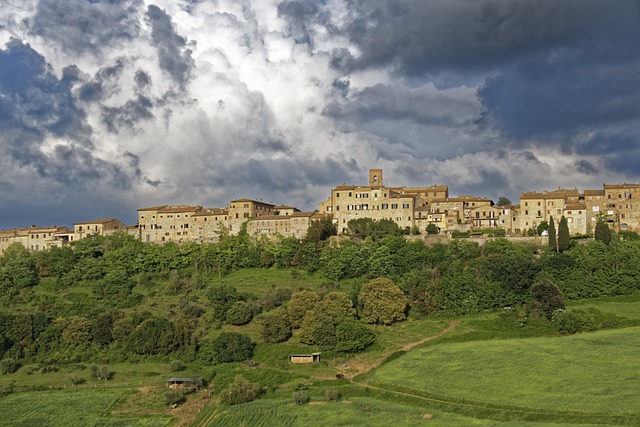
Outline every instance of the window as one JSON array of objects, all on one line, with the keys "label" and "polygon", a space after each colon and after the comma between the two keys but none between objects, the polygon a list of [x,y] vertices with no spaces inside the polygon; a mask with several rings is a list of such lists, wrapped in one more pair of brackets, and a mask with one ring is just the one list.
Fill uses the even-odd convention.
[{"label": "window", "polygon": [[340,197],[340,193],[336,193],[336,197]]},{"label": "window", "polygon": [[244,218],[249,218],[249,213],[245,212],[243,215]]},{"label": "window", "polygon": [[407,209],[409,208],[409,204],[406,204],[406,203],[402,205],[403,207],[403,209]]},{"label": "window", "polygon": [[340,206],[336,206],[336,211],[339,211],[340,210]]},{"label": "window", "polygon": [[352,192],[349,192],[348,195],[350,197],[352,197]]},{"label": "window", "polygon": [[362,207],[363,210],[368,210],[368,204],[363,204]]},{"label": "window", "polygon": [[389,205],[385,203],[383,204],[382,205],[382,209],[388,209]]}]

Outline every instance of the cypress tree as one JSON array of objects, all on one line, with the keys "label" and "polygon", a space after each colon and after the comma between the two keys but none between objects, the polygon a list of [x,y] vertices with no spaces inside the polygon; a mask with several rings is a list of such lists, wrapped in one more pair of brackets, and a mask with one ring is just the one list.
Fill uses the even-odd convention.
[{"label": "cypress tree", "polygon": [[548,244],[551,249],[557,252],[558,248],[557,247],[557,243],[555,225],[554,221],[552,217],[550,217],[548,231]]},{"label": "cypress tree", "polygon": [[563,252],[569,248],[570,244],[570,237],[567,220],[563,215],[559,223],[558,232],[557,244],[558,248],[558,252]]},{"label": "cypress tree", "polygon": [[602,242],[608,245],[611,239],[611,231],[607,224],[600,218],[597,222],[594,233],[594,239]]}]

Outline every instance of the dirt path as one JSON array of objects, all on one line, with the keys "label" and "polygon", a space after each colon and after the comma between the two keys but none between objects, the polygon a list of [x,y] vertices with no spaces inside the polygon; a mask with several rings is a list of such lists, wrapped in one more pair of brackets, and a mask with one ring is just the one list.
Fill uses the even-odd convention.
[{"label": "dirt path", "polygon": [[[350,361],[348,366],[344,373],[344,377],[351,379],[356,376],[370,371],[378,367],[394,352],[398,350],[385,352],[381,357],[374,360],[354,360]],[[447,328],[434,335],[422,339],[418,341],[405,344],[402,348],[398,349],[402,351],[407,351],[417,346],[440,337],[445,334],[450,332],[456,329],[461,321],[458,320],[451,320]]]}]

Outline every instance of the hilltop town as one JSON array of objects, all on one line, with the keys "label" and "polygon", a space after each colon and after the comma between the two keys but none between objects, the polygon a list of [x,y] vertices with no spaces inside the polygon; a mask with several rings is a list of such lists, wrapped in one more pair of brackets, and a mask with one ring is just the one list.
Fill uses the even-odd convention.
[{"label": "hilltop town", "polygon": [[442,185],[420,187],[384,186],[382,169],[370,169],[368,183],[360,185],[339,185],[333,188],[327,200],[320,203],[317,212],[302,212],[293,206],[272,204],[259,200],[241,198],[230,201],[225,208],[206,208],[196,205],[163,205],[138,209],[138,223],[130,227],[117,219],[110,218],[74,223],[72,229],[62,226],[39,227],[35,226],[0,231],[0,254],[17,241],[33,252],[63,246],[91,235],[107,235],[118,232],[129,233],[144,242],[162,243],[169,242],[216,242],[222,234],[238,234],[245,223],[249,235],[285,236],[302,239],[313,221],[330,215],[339,235],[347,232],[348,224],[351,219],[368,218],[376,220],[391,219],[407,233],[424,234],[431,223],[440,234],[490,229],[503,230],[506,236],[522,236],[537,228],[544,221],[566,217],[571,235],[591,234],[598,219],[603,219],[614,230],[640,231],[640,204],[634,202],[640,199],[640,184],[604,184],[602,189],[558,189],[550,191],[521,193],[519,204],[496,204],[488,198],[472,196],[449,197],[448,186]]}]

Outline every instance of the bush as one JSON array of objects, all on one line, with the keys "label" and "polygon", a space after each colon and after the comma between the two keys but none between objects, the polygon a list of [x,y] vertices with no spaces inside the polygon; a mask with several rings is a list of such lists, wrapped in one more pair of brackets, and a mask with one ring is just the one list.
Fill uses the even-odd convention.
[{"label": "bush", "polygon": [[335,348],[336,351],[345,352],[358,352],[363,350],[375,342],[376,336],[367,326],[353,319],[346,318],[339,321],[335,330],[337,342]]},{"label": "bush", "polygon": [[299,405],[305,404],[310,402],[310,396],[308,392],[307,391],[299,390],[301,391],[296,391],[293,396],[293,402]]},{"label": "bush", "polygon": [[106,381],[112,379],[115,374],[115,372],[111,371],[110,372],[106,366],[99,367],[95,365],[94,364],[91,368],[92,376],[95,379],[104,380]]},{"label": "bush", "polygon": [[581,310],[570,311],[558,310],[554,314],[552,319],[557,325],[558,331],[563,334],[573,334],[581,332],[592,331],[596,329],[596,326],[594,320],[590,314]]},{"label": "bush", "polygon": [[254,400],[261,394],[262,390],[260,384],[251,382],[241,375],[237,375],[234,380],[229,386],[228,389],[221,394],[221,402],[225,404],[232,405],[249,402]]},{"label": "bush", "polygon": [[539,282],[534,284],[531,288],[530,293],[530,299],[527,305],[527,309],[529,316],[534,315],[541,315],[550,320],[556,310],[563,309],[565,307],[563,294],[557,285],[546,279],[544,279]]},{"label": "bush", "polygon": [[248,303],[244,301],[235,301],[228,310],[226,314],[226,319],[229,324],[236,325],[243,325],[252,320],[253,314],[252,306]]},{"label": "bush", "polygon": [[186,370],[186,367],[183,362],[179,360],[176,360],[171,362],[171,370],[174,372],[178,372]]},{"label": "bush", "polygon": [[362,309],[362,318],[367,323],[383,324],[388,325],[400,320],[404,320],[406,316],[405,311],[407,304],[406,298],[400,289],[391,280],[383,278],[379,278],[363,285],[358,295],[358,299]]},{"label": "bush", "polygon": [[330,388],[325,390],[325,399],[328,401],[338,401],[341,399],[341,395],[339,390],[334,388]]},{"label": "bush", "polygon": [[0,362],[0,372],[3,374],[8,374],[16,372],[20,366],[20,365],[15,359],[11,358],[6,358],[1,361]]},{"label": "bush", "polygon": [[186,399],[185,394],[177,390],[171,390],[165,393],[165,400],[166,404],[171,405],[169,406],[176,405],[183,403]]}]

